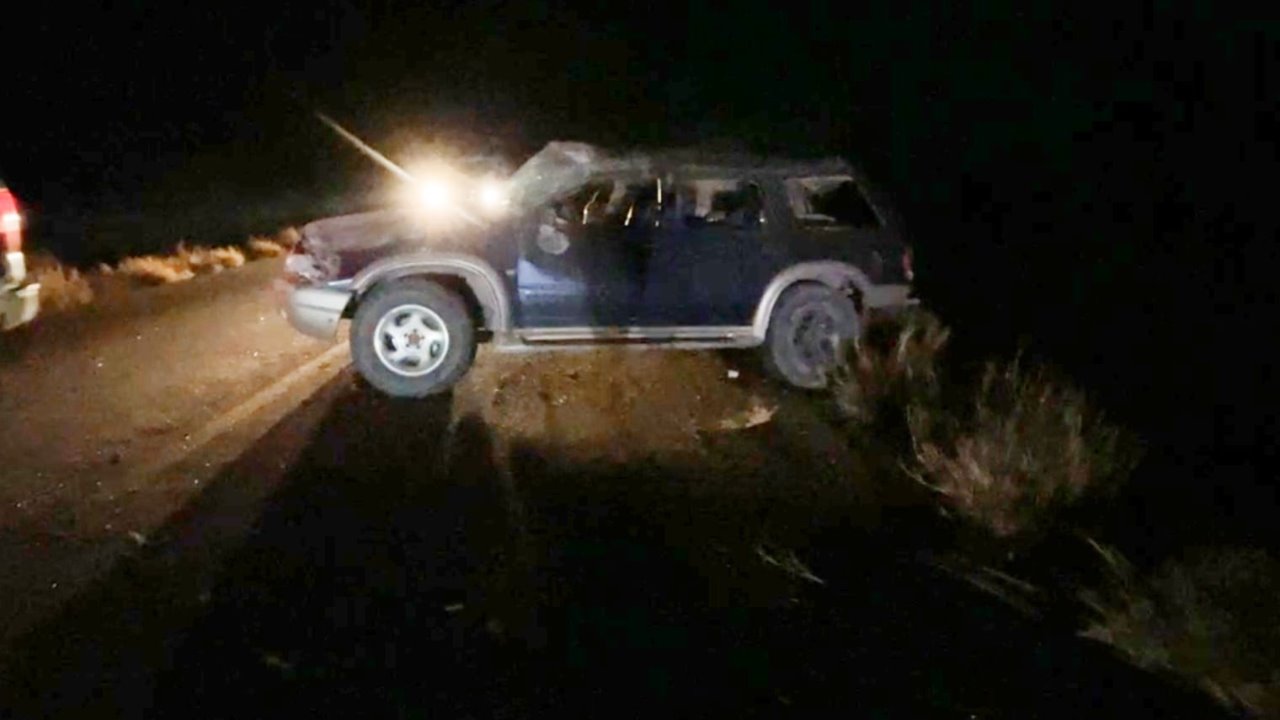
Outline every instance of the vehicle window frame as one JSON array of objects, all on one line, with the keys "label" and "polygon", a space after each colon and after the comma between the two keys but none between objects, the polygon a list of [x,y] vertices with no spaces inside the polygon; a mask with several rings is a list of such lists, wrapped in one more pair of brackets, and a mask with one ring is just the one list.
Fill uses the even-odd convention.
[{"label": "vehicle window frame", "polygon": [[[670,193],[674,200],[676,211],[673,216],[664,210],[664,222],[671,221],[687,231],[720,228],[742,231],[759,232],[768,222],[769,213],[768,208],[770,194],[767,189],[767,184],[755,177],[747,175],[737,175],[727,172],[722,175],[683,177],[676,175],[670,182]],[[717,195],[725,192],[742,193],[749,187],[754,187],[758,196],[758,220],[754,223],[733,222],[728,219],[741,208],[725,211],[723,219],[708,221],[707,217],[716,212],[714,205]],[[704,198],[700,186],[707,186],[708,196]],[[703,212],[704,199],[707,205]],[[691,217],[698,221],[690,222]],[[690,197],[689,189],[694,191]]]},{"label": "vehicle window frame", "polygon": [[[825,175],[794,175],[781,178],[781,185],[784,191],[786,203],[792,222],[798,227],[810,230],[875,231],[885,229],[889,224],[888,220],[873,200],[872,196],[853,174],[827,174]],[[805,183],[824,183],[831,183],[831,189],[827,192],[833,192],[845,184],[851,185],[859,198],[865,206],[874,222],[870,224],[841,223],[833,216],[809,212],[812,208],[811,197],[819,191],[808,188]],[[819,217],[830,218],[831,222],[811,222]]]},{"label": "vehicle window frame", "polygon": [[[641,176],[630,174],[603,174],[592,176],[573,188],[546,201],[543,206],[557,221],[567,223],[573,227],[628,227],[631,223],[625,219],[618,222],[611,222],[625,217],[621,211],[632,188],[641,187],[651,183],[655,189],[656,204],[660,210],[654,217],[662,217],[662,190],[667,184],[659,173],[655,172]],[[608,184],[609,188],[607,198],[600,190],[578,211],[584,215],[575,222],[570,222],[559,211],[557,206],[592,186]],[[585,211],[593,206],[603,208],[602,222],[589,222]]]}]

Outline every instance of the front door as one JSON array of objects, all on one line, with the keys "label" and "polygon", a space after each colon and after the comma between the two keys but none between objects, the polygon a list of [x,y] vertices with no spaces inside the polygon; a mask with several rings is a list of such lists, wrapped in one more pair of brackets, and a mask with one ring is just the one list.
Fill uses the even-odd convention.
[{"label": "front door", "polygon": [[596,179],[542,209],[536,228],[522,241],[516,272],[518,326],[527,328],[618,327],[632,325],[643,284],[654,204],[645,182],[633,182],[621,179]]}]

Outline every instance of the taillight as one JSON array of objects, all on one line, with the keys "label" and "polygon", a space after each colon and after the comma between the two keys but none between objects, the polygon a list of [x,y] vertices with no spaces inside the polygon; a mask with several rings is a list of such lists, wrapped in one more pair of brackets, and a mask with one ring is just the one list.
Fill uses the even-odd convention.
[{"label": "taillight", "polygon": [[6,252],[13,252],[20,251],[22,246],[22,239],[21,235],[23,220],[16,198],[7,188],[0,186],[0,235],[3,239],[3,247]]}]

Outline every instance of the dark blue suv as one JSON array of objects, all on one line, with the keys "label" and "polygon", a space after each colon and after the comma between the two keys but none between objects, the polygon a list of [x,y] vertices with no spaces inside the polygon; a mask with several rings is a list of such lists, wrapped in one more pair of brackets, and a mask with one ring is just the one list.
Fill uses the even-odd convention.
[{"label": "dark blue suv", "polygon": [[420,205],[320,220],[306,225],[286,267],[284,311],[297,330],[330,339],[342,318],[351,318],[350,341],[354,364],[372,385],[394,396],[424,396],[450,387],[469,369],[478,342],[490,342],[503,351],[626,344],[683,348],[762,347],[768,368],[801,388],[823,388],[841,342],[857,338],[869,313],[896,310],[910,304],[911,256],[894,215],[852,166],[840,160],[794,161],[685,152],[615,156],[581,143],[551,143],[503,181],[479,181],[467,178],[429,179],[412,188]]}]

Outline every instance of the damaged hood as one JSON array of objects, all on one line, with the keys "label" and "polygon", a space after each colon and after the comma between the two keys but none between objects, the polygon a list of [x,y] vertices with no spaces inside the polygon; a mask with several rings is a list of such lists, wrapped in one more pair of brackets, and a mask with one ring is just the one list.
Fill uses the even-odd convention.
[{"label": "damaged hood", "polygon": [[504,218],[476,224],[456,223],[446,226],[415,210],[396,207],[322,219],[302,227],[301,252],[290,256],[285,264],[289,272],[312,282],[324,282],[350,277],[371,262],[391,254],[421,250],[472,252],[494,239],[506,235],[530,216],[530,211],[581,186],[594,174],[602,172],[648,172],[651,164],[645,156],[613,156],[587,143],[555,141],[548,144],[519,167],[505,182],[510,211]]},{"label": "damaged hood", "polygon": [[460,251],[477,248],[492,233],[492,229],[459,224],[453,225],[446,230],[424,218],[421,214],[403,209],[393,208],[321,219],[310,223],[301,228],[300,252],[289,256],[285,264],[288,271],[311,282],[320,282],[349,277],[377,259],[394,254],[419,250]]}]

